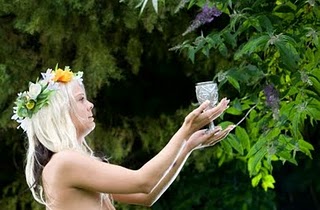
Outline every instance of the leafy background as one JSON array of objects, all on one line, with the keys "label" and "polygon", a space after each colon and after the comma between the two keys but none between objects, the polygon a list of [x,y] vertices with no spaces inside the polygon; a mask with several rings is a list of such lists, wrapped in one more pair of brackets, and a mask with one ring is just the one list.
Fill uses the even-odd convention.
[{"label": "leafy background", "polygon": [[[254,1],[248,0],[208,1],[196,0],[168,1],[156,0],[116,1],[88,0],[22,1],[0,0],[0,111],[0,163],[0,209],[44,209],[34,202],[24,180],[25,137],[10,118],[16,93],[21,91],[43,71],[49,67],[70,65],[72,69],[85,71],[84,79],[88,95],[95,105],[97,128],[88,138],[90,145],[110,157],[112,162],[132,168],[138,168],[161,149],[179,126],[187,113],[195,107],[194,83],[214,79],[219,85],[220,98],[227,97],[232,101],[229,109],[217,122],[223,126],[239,121],[250,108],[254,107],[245,121],[226,139],[211,149],[197,151],[189,158],[178,179],[151,209],[320,209],[319,158],[319,122],[320,116],[319,21],[320,15],[319,0],[297,1],[284,0],[272,1],[262,0]],[[200,25],[189,33],[184,34],[205,6],[218,8],[223,13],[211,21]],[[116,203],[117,209],[149,209],[145,207],[132,206]]]}]

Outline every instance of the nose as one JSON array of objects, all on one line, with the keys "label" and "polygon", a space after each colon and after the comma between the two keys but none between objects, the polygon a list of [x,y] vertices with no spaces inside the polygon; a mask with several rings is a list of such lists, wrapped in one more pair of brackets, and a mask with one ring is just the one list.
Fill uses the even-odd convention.
[{"label": "nose", "polygon": [[90,111],[91,110],[94,108],[94,104],[89,101],[88,100],[89,106],[88,105]]}]

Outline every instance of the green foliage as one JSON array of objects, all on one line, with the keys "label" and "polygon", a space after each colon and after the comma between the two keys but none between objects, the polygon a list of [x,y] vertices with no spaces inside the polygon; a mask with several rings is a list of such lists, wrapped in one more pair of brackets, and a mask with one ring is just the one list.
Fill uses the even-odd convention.
[{"label": "green foliage", "polygon": [[[10,82],[9,76],[6,71],[6,66],[4,65],[0,65],[0,87],[5,87],[9,86],[9,80]],[[0,89],[0,108],[2,109],[3,106],[5,101],[7,100],[7,98],[11,92],[8,92],[10,91],[4,89]]]},{"label": "green foliage", "polygon": [[[204,209],[210,210],[211,209],[262,209],[276,209],[275,205],[272,201],[275,195],[272,191],[265,192],[260,188],[252,188],[243,169],[244,168],[243,163],[234,161],[226,163],[222,166],[218,167],[216,162],[213,157],[206,160],[210,165],[204,169],[195,169],[196,164],[204,161],[200,158],[206,156],[208,151],[202,150],[192,154],[192,159],[179,176],[179,181],[175,184],[164,194],[163,199],[159,200],[152,209],[162,210],[169,209],[174,205],[174,209],[181,210]],[[189,171],[194,175],[190,176],[186,175],[187,171]],[[189,192],[187,185],[191,187],[193,190]],[[176,198],[171,201],[170,197]]]},{"label": "green foliage", "polygon": [[[231,109],[226,112],[233,115],[239,115],[253,104],[257,105],[256,110],[252,112],[247,120],[245,127],[238,127],[235,133],[228,136],[227,140],[222,142],[225,153],[247,162],[247,168],[249,175],[252,179],[252,185],[257,187],[260,182],[263,189],[274,188],[275,179],[272,175],[273,162],[278,161],[287,162],[298,164],[295,158],[298,151],[312,158],[311,151],[315,149],[304,134],[306,121],[313,125],[320,120],[319,109],[319,61],[314,59],[319,55],[319,28],[317,22],[319,15],[319,2],[291,1],[265,1],[261,0],[250,5],[250,1],[217,1],[215,5],[230,17],[230,22],[221,30],[212,29],[206,36],[200,34],[193,40],[188,39],[172,49],[179,51],[187,51],[188,57],[192,63],[196,63],[196,55],[200,52],[206,55],[209,60],[213,53],[218,53],[222,56],[230,59],[230,67],[223,69],[213,78],[218,80],[220,87],[225,88],[229,83],[239,94],[239,100],[233,101]],[[279,108],[270,109],[264,102],[270,100],[264,95],[263,88],[269,84],[274,84],[279,92]],[[207,2],[201,1],[192,1],[192,6],[201,7]]]},{"label": "green foliage", "polygon": [[19,209],[24,210],[32,209],[35,210],[40,210],[44,208],[38,204],[34,201],[33,200],[31,196],[26,196],[22,193],[26,192],[27,188],[26,184],[21,185],[22,181],[18,179],[9,186],[5,187],[3,190],[3,199],[1,199],[0,204],[0,208],[3,209],[13,209],[11,210],[18,209],[18,206],[20,206],[20,208]]}]

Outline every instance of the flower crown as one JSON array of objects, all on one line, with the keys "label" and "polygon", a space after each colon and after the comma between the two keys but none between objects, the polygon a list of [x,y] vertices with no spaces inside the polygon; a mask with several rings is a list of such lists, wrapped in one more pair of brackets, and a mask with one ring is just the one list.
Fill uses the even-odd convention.
[{"label": "flower crown", "polygon": [[48,69],[45,73],[41,73],[43,79],[37,79],[35,83],[29,82],[29,89],[30,90],[18,93],[18,96],[15,102],[15,106],[13,109],[13,115],[11,119],[16,120],[20,124],[17,128],[21,128],[24,130],[26,130],[27,117],[29,119],[43,107],[49,104],[50,97],[59,87],[59,83],[67,83],[74,79],[78,79],[78,80],[82,81],[83,72],[73,73],[69,67],[70,66],[66,66],[64,70],[58,67],[58,63],[53,72],[52,69]]}]

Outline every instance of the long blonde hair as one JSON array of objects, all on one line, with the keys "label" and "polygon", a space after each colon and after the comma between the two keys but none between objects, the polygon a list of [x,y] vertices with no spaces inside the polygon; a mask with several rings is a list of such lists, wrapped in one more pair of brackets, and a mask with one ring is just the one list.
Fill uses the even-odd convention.
[{"label": "long blonde hair", "polygon": [[65,150],[74,150],[93,156],[93,152],[84,140],[80,142],[77,139],[77,134],[76,129],[71,119],[70,112],[73,111],[75,104],[75,100],[72,93],[72,90],[75,85],[79,84],[83,87],[82,81],[74,79],[67,83],[59,83],[59,87],[51,97],[48,106],[43,107],[28,120],[26,128],[26,132],[28,140],[28,145],[26,159],[26,166],[25,170],[26,180],[29,187],[35,200],[42,204],[48,206],[44,195],[43,184],[41,180],[43,168],[49,161],[53,154]]}]

